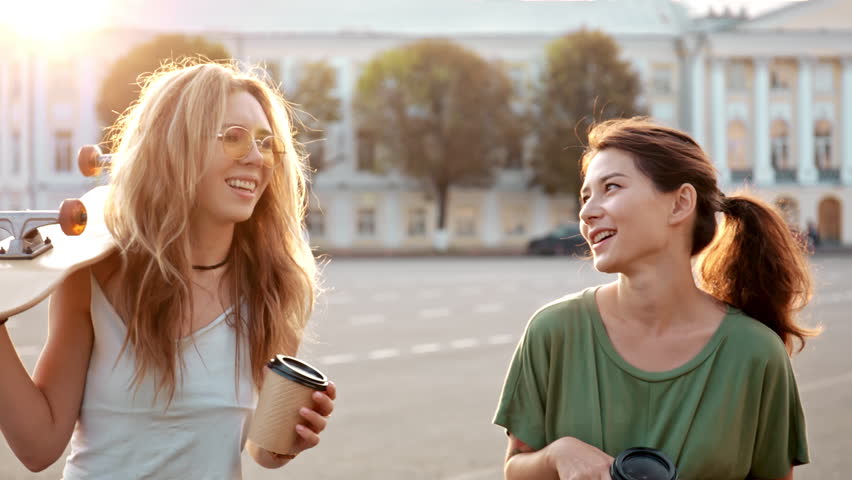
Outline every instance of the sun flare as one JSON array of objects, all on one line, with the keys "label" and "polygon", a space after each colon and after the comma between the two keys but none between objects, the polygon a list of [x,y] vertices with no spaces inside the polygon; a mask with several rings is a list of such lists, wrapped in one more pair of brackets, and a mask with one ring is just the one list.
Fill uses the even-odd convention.
[{"label": "sun flare", "polygon": [[0,26],[5,26],[25,40],[31,42],[57,45],[69,40],[75,33],[102,26],[99,21],[109,0],[42,0],[37,2],[33,1],[15,1],[5,2],[0,20]]}]

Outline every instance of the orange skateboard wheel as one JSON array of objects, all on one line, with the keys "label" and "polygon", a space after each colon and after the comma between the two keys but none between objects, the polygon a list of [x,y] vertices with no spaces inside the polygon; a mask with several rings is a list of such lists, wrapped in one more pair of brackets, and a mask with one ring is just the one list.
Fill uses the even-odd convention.
[{"label": "orange skateboard wheel", "polygon": [[61,203],[58,218],[58,222],[62,230],[66,235],[73,236],[80,235],[85,229],[87,222],[87,211],[82,201],[78,199],[66,199]]},{"label": "orange skateboard wheel", "polygon": [[99,147],[95,145],[86,145],[81,147],[78,153],[78,168],[83,175],[87,177],[97,176],[101,173],[103,166],[101,159],[103,154]]}]

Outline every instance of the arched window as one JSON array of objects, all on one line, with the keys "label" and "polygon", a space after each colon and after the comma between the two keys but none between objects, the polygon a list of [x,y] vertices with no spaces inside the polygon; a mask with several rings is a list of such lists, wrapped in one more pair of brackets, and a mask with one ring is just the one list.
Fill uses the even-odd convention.
[{"label": "arched window", "polygon": [[728,166],[731,172],[732,180],[736,181],[750,177],[751,173],[751,163],[747,154],[748,148],[748,132],[744,123],[740,120],[734,120],[728,123],[727,134],[727,156]]},{"label": "arched window", "polygon": [[789,171],[794,169],[790,158],[789,139],[789,128],[787,122],[781,119],[777,119],[772,122],[770,130],[771,140],[771,160],[773,168],[777,171]]},{"label": "arched window", "polygon": [[822,199],[819,204],[818,209],[818,230],[821,242],[825,243],[834,244],[840,243],[842,234],[842,216],[841,203],[837,198],[829,196]]},{"label": "arched window", "polygon": [[833,170],[839,168],[834,163],[832,155],[832,126],[830,121],[824,120],[818,120],[815,124],[815,155],[814,155],[816,167],[820,170]]}]

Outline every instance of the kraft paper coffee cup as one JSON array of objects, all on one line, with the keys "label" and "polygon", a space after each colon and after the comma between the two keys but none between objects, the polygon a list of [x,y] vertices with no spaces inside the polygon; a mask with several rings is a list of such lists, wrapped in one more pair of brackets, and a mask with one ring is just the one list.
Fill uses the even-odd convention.
[{"label": "kraft paper coffee cup", "polygon": [[249,440],[268,451],[280,454],[296,454],[291,450],[299,437],[294,427],[304,419],[299,414],[299,408],[304,407],[312,408],[314,404],[312,394],[316,391],[326,391],[328,384],[328,378],[315,368],[300,360],[289,356],[278,355],[267,364],[257,406],[253,416],[248,436]]},{"label": "kraft paper coffee cup", "polygon": [[662,451],[650,448],[637,447],[625,450],[616,457],[610,469],[610,475],[613,480],[677,480],[678,473],[674,464]]}]

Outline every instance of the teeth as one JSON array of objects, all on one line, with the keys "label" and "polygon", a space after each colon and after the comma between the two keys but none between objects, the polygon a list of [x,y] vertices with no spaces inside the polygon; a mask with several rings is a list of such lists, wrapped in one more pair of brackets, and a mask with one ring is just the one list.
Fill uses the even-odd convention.
[{"label": "teeth", "polygon": [[228,179],[227,184],[232,187],[254,192],[256,187],[256,183],[254,181],[250,181],[237,179]]},{"label": "teeth", "polygon": [[611,236],[615,234],[615,232],[613,231],[605,231],[596,235],[593,239],[593,243],[598,243],[604,239]]}]

